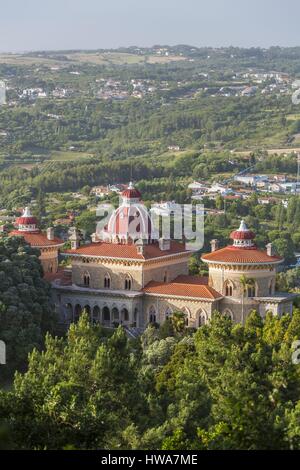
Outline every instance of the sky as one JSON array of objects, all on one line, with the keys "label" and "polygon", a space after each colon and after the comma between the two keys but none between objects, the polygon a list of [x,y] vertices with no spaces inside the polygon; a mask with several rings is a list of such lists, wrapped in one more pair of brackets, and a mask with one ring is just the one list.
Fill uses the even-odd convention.
[{"label": "sky", "polygon": [[300,0],[116,0],[0,0],[0,52],[15,52],[37,50],[86,49],[115,48],[126,46],[151,46],[155,44],[163,44],[167,45],[186,44],[197,46],[213,46],[268,47],[273,45],[288,46],[300,46]]}]

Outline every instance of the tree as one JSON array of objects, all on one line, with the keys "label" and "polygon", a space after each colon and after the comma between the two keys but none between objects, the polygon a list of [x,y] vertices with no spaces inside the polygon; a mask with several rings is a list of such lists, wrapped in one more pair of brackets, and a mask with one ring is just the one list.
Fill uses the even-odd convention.
[{"label": "tree", "polygon": [[45,351],[41,353],[35,350],[30,355],[27,373],[16,375],[13,390],[0,397],[0,419],[5,418],[12,427],[17,448],[41,448],[55,449],[70,446],[74,448],[113,448],[122,446],[123,439],[122,434],[131,424],[142,425],[141,417],[147,414],[147,406],[142,394],[137,375],[136,361],[132,354],[125,331],[120,327],[106,342],[100,327],[91,325],[87,314],[84,313],[77,324],[71,326],[66,340],[46,336]]},{"label": "tree", "polygon": [[300,380],[299,367],[292,362],[293,342],[300,337],[300,312],[295,308],[294,315],[274,316],[268,313],[264,321],[255,310],[248,317],[245,324],[233,324],[230,318],[215,312],[209,324],[205,325],[192,335],[160,338],[159,328],[149,327],[139,342],[130,342],[121,326],[110,336],[100,326],[91,325],[85,312],[76,324],[71,325],[66,339],[47,335],[43,353],[35,350],[30,354],[27,373],[17,373],[11,390],[0,390],[0,435],[5,441],[2,446],[20,449],[120,449],[213,450],[300,449],[299,426]]},{"label": "tree", "polygon": [[0,368],[6,374],[10,374],[17,368],[24,369],[28,353],[35,348],[41,349],[46,331],[53,331],[56,321],[53,308],[50,299],[50,287],[43,279],[42,269],[39,258],[39,251],[32,249],[21,237],[12,237],[10,238],[0,238],[0,337],[7,345],[7,365]]},{"label": "tree", "polygon": [[171,321],[175,334],[177,334],[182,335],[184,332],[186,327],[185,314],[182,312],[173,312],[171,317]]}]

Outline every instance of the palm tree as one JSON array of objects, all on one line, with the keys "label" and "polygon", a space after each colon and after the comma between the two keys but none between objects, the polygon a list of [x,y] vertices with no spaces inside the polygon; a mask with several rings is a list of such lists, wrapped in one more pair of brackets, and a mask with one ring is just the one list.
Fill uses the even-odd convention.
[{"label": "palm tree", "polygon": [[242,325],[244,325],[244,303],[245,295],[248,291],[248,289],[256,287],[255,286],[255,279],[251,278],[248,278],[244,275],[242,275],[240,279],[241,288],[242,292]]},{"label": "palm tree", "polygon": [[185,322],[185,314],[182,312],[177,311],[179,312],[173,312],[171,319],[172,326],[175,333],[176,334],[183,334],[183,333],[185,330],[186,325]]}]

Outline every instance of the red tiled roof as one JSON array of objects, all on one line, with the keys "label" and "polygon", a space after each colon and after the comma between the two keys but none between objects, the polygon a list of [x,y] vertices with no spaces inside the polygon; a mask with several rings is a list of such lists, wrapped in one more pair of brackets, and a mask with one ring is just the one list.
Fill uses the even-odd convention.
[{"label": "red tiled roof", "polygon": [[44,234],[40,232],[21,232],[16,230],[9,233],[10,236],[22,236],[28,244],[29,244],[33,247],[39,248],[55,246],[60,245],[62,246],[64,243],[61,239],[57,238],[54,238],[54,240],[48,240],[47,236]]},{"label": "red tiled roof", "polygon": [[264,251],[262,251],[256,248],[252,249],[241,248],[237,248],[232,246],[227,247],[208,254],[203,255],[202,258],[203,261],[212,262],[231,263],[242,264],[279,263],[284,261],[282,257],[276,256],[270,256]]},{"label": "red tiled roof", "polygon": [[169,283],[164,283],[152,281],[142,290],[147,294],[155,295],[186,297],[213,300],[219,299],[223,297],[222,295],[212,288],[208,286],[208,278],[199,278],[192,276],[180,276],[173,281]]},{"label": "red tiled roof", "polygon": [[227,195],[223,196],[223,199],[230,200],[240,200],[241,198],[241,196],[237,195]]},{"label": "red tiled roof", "polygon": [[141,197],[141,193],[135,188],[126,188],[122,193],[122,197],[125,197],[129,199],[140,199]]},{"label": "red tiled roof", "polygon": [[132,259],[143,260],[152,259],[185,252],[188,253],[185,249],[184,245],[174,241],[171,241],[171,249],[163,251],[159,249],[158,243],[150,244],[144,246],[144,254],[138,254],[136,245],[132,244],[119,244],[103,242],[96,243],[92,243],[88,245],[84,245],[75,250],[65,250],[64,253],[70,255],[78,255],[87,256],[104,257],[115,258]]}]

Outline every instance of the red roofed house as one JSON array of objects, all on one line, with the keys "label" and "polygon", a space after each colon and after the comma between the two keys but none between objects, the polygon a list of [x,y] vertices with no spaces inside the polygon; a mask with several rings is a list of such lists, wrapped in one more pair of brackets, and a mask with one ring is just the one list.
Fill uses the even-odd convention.
[{"label": "red roofed house", "polygon": [[65,242],[59,239],[54,237],[54,232],[53,228],[48,228],[46,234],[42,233],[39,229],[37,219],[31,214],[30,209],[26,207],[21,217],[17,218],[15,222],[17,229],[11,232],[10,231],[10,236],[20,236],[24,238],[26,242],[34,248],[39,249],[41,253],[40,258],[44,273],[55,273],[58,269],[58,252]]},{"label": "red roofed house", "polygon": [[[83,308],[89,313],[93,322],[99,322],[106,326],[121,324],[127,327],[142,329],[150,322],[162,323],[173,311],[181,311],[185,313],[187,326],[196,328],[209,321],[214,310],[230,315],[237,322],[242,321],[242,310],[245,319],[251,309],[256,308],[264,315],[267,310],[271,310],[278,314],[291,311],[292,301],[290,297],[274,295],[276,268],[283,260],[273,255],[271,245],[266,253],[257,249],[254,243],[254,234],[242,223],[240,229],[232,234],[234,245],[217,251],[217,241],[212,242],[213,252],[202,259],[209,264],[210,278],[189,276],[188,263],[191,253],[179,242],[157,238],[148,213],[141,201],[141,193],[131,185],[122,193],[122,203],[111,216],[107,225],[100,233],[94,234],[92,244],[80,246],[80,238],[76,230],[70,238],[72,248],[63,253],[71,262],[71,274],[69,279],[65,272],[52,276],[52,284],[55,302],[63,323],[67,324],[78,319]],[[252,290],[248,289],[242,296],[240,279],[243,274],[256,280]],[[134,224],[134,232],[130,229]]]}]

